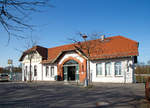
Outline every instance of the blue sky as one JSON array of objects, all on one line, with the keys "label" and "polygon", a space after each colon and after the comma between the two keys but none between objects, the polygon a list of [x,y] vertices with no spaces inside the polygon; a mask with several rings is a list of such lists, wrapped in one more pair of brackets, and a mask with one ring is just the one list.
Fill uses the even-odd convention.
[{"label": "blue sky", "polygon": [[[35,13],[30,17],[32,17],[29,22],[37,26],[35,30],[32,35],[39,45],[43,46],[48,48],[65,44],[69,43],[68,38],[71,37],[75,37],[77,32],[88,33],[98,32],[102,32],[106,33],[106,37],[118,35],[122,35],[128,38],[135,40],[139,42],[139,55],[138,60],[141,62],[147,62],[147,60],[150,60],[150,47],[149,49],[150,41],[150,0],[50,0],[55,7],[49,8],[46,12],[40,13]],[[24,50],[25,40],[20,39],[12,38],[8,46],[6,46],[7,40],[8,38],[6,33],[0,25],[1,40],[0,38],[0,47],[1,51],[0,52],[0,66],[7,66],[7,62],[8,58],[13,59],[15,65],[19,64],[18,60],[22,53],[14,49]]]}]

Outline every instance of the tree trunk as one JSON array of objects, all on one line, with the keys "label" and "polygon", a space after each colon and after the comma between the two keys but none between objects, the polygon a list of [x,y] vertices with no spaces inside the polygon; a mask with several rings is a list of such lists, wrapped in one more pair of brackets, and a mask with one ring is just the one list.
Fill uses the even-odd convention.
[{"label": "tree trunk", "polygon": [[29,81],[31,82],[31,58],[30,61],[30,79],[29,77],[30,80]]},{"label": "tree trunk", "polygon": [[90,72],[90,60],[88,58],[88,81],[90,85],[91,82],[90,77],[91,79]]}]

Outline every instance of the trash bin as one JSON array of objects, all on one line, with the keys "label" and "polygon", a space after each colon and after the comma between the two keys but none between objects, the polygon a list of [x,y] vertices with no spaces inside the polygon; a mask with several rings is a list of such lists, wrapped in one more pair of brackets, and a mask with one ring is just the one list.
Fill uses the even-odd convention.
[{"label": "trash bin", "polygon": [[61,80],[61,76],[60,75],[56,75],[55,78],[56,81],[60,81]]},{"label": "trash bin", "polygon": [[57,82],[57,76],[56,74],[55,79]]}]

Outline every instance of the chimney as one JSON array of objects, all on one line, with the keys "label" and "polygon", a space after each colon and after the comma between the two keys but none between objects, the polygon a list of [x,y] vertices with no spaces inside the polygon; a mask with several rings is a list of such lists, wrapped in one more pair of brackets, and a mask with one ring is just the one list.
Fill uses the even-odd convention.
[{"label": "chimney", "polygon": [[105,35],[102,35],[101,38],[102,41],[104,41],[105,37]]}]

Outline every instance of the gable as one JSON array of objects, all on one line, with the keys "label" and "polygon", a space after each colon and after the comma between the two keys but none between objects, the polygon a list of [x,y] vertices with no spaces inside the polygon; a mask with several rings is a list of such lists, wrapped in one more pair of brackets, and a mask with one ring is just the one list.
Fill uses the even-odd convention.
[{"label": "gable", "polygon": [[[33,61],[31,62],[41,62],[42,60],[42,56],[36,51],[31,55],[33,56],[31,60]],[[29,59],[29,55],[27,54],[23,57],[22,62],[25,63],[29,63],[30,62]]]},{"label": "gable", "polygon": [[59,57],[58,64],[60,64],[66,59],[71,58],[69,57],[74,58],[75,58],[81,62],[81,64],[84,60],[84,58],[80,56],[77,52],[73,51],[75,52],[68,52],[64,53],[60,58]]},{"label": "gable", "polygon": [[19,61],[22,61],[25,56],[33,52],[38,52],[38,53],[42,58],[42,60],[47,59],[47,48],[46,48],[39,46],[35,46],[23,52],[22,56],[20,57]]}]

